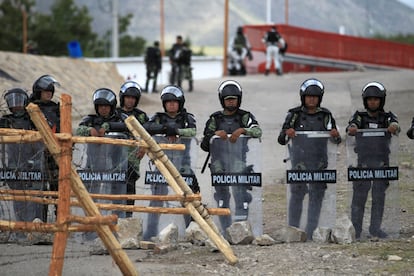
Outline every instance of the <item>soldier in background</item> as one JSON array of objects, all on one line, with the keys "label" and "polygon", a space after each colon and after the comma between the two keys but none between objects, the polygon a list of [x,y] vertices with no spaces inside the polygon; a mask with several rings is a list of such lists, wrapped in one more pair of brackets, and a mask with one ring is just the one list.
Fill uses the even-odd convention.
[{"label": "soldier in background", "polygon": [[153,46],[147,48],[145,58],[144,60],[146,65],[146,75],[145,92],[148,92],[150,80],[152,79],[153,81],[152,86],[152,90],[153,92],[157,92],[157,81],[158,73],[161,71],[162,67],[162,57],[161,52],[159,48],[159,41],[155,41],[153,45]]}]

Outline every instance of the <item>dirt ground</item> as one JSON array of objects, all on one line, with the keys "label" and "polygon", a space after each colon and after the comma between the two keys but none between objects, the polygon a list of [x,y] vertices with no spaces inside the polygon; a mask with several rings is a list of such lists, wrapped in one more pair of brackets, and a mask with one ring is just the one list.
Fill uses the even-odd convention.
[{"label": "dirt ground", "polygon": [[[397,113],[402,129],[399,149],[400,159],[399,163],[400,213],[394,220],[401,225],[400,238],[392,240],[366,240],[347,245],[330,244],[321,244],[313,242],[281,244],[269,246],[241,245],[231,246],[239,262],[235,265],[229,265],[221,252],[212,252],[207,248],[184,243],[179,245],[177,249],[164,254],[155,254],[150,250],[126,250],[140,275],[414,275],[414,205],[413,201],[414,191],[414,141],[408,139],[405,133],[414,115],[413,107],[414,101],[414,71],[365,72],[294,74],[287,74],[280,77],[273,75],[267,77],[260,75],[233,78],[241,83],[244,90],[242,108],[254,112],[263,130],[263,223],[264,233],[272,236],[275,232],[286,224],[286,187],[283,183],[285,166],[282,161],[285,149],[277,143],[276,139],[287,110],[299,104],[299,86],[308,77],[317,77],[325,84],[326,90],[322,105],[329,108],[335,116],[343,138],[347,121],[353,112],[362,107],[361,88],[368,82],[374,80],[382,82],[388,90],[385,109]],[[52,246],[24,246],[13,244],[0,244],[0,263],[1,275],[44,275],[48,273]],[[120,270],[109,255],[90,255],[87,246],[70,242],[66,249],[64,275],[121,275]],[[186,106],[189,112],[195,113],[198,128],[197,137],[201,139],[204,126],[209,114],[220,109],[217,93],[217,88],[223,79],[196,80],[194,93],[186,93]],[[345,178],[346,166],[346,155],[344,142],[338,149],[337,216],[347,212],[347,199],[349,185]],[[144,94],[140,105],[149,115],[161,109],[159,94]],[[210,189],[208,176],[200,171],[206,155],[200,150],[196,174],[199,178],[202,194]],[[397,261],[389,260],[389,255],[397,255],[403,259]]]}]

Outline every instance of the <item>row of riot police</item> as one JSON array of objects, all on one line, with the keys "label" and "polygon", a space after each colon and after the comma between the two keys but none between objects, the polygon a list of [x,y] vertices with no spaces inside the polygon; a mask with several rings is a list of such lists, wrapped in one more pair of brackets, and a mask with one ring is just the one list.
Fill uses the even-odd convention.
[{"label": "row of riot police", "polygon": [[[355,230],[355,238],[360,239],[368,236],[380,238],[395,237],[399,234],[398,221],[398,165],[396,156],[398,152],[398,143],[397,138],[400,128],[397,117],[394,113],[384,111],[386,88],[380,82],[370,82],[362,88],[362,97],[365,110],[355,112],[350,119],[347,128],[346,142],[348,165],[348,180],[352,185],[350,208],[350,217]],[[318,79],[308,79],[300,86],[301,105],[289,110],[277,141],[282,145],[287,145],[288,156],[285,160],[288,164],[286,178],[289,185],[288,194],[288,225],[301,228],[306,231],[308,239],[312,239],[316,228],[322,226],[331,228],[335,226],[336,210],[336,194],[335,190],[336,176],[335,162],[337,149],[335,145],[340,143],[341,139],[332,114],[328,109],[320,106],[325,89],[323,84]],[[371,209],[367,208],[366,202],[371,202]],[[413,125],[407,133],[409,137],[412,132]],[[371,197],[368,196],[371,189]]]},{"label": "row of riot police", "polygon": [[[323,85],[317,78],[304,81],[300,88],[301,105],[289,110],[278,139],[279,143],[287,146],[288,157],[284,160],[289,164],[285,175],[288,183],[288,225],[305,229],[310,240],[314,231],[318,226],[330,226],[335,223],[336,195],[335,191],[336,173],[336,145],[342,142],[332,113],[321,105],[325,90]],[[207,152],[210,159],[211,184],[213,199],[218,207],[230,208],[231,216],[220,216],[219,220],[222,232],[234,221],[249,221],[256,236],[262,234],[262,216],[261,203],[262,195],[260,139],[262,131],[252,112],[241,109],[242,87],[237,81],[227,80],[219,85],[218,96],[222,109],[210,115],[204,128],[201,149]],[[358,111],[353,115],[347,128],[347,139],[349,159],[348,179],[353,183],[351,217],[358,239],[364,232],[364,214],[369,190],[372,189],[372,206],[368,234],[382,238],[395,233],[395,229],[382,230],[382,219],[393,217],[384,210],[392,209],[386,201],[393,198],[389,193],[396,190],[397,170],[394,160],[396,135],[400,130],[396,116],[391,112],[384,112],[386,91],[382,83],[372,82],[364,86],[362,94],[365,111]],[[85,136],[110,137],[120,139],[133,139],[123,120],[132,114],[159,143],[186,144],[185,151],[165,150],[166,154],[180,172],[195,193],[200,191],[195,173],[196,155],[196,121],[193,114],[186,110],[184,93],[178,86],[168,85],[161,92],[162,111],[149,118],[142,110],[137,108],[141,95],[141,89],[136,82],[128,81],[121,85],[119,93],[120,107],[117,107],[117,95],[108,88],[97,89],[92,97],[96,113],[84,117],[76,131],[76,135]],[[140,161],[145,153],[142,149],[100,144],[87,144],[74,146],[73,161],[90,193],[136,194],[136,182],[140,174]],[[32,125],[24,108],[29,100],[25,91],[12,89],[5,94],[5,99],[12,113],[2,118],[2,126],[7,127],[31,129]],[[42,154],[41,160],[35,154],[25,152],[29,148],[18,143],[17,148],[10,147],[5,151],[3,171],[11,168],[15,156],[21,163],[15,169],[31,165],[33,171],[39,159],[43,167],[50,166],[45,149],[34,151]],[[164,195],[169,193],[167,183],[153,163],[149,160],[144,183],[149,186],[152,194]],[[158,234],[159,226],[168,223],[169,218],[160,219],[160,214],[149,214],[145,220],[146,229],[143,238],[148,240]],[[40,96],[44,93],[53,96],[55,81],[51,76],[43,76],[38,84],[43,90],[48,89],[53,91],[36,93]],[[7,123],[12,116],[22,116],[27,122],[24,126]],[[40,214],[27,214],[29,208],[16,206],[15,210],[27,213],[20,219],[27,221]],[[44,110],[45,115],[52,129],[59,131],[58,124],[52,121],[52,117]],[[164,206],[159,201],[151,201],[148,206],[155,207]],[[17,189],[46,189],[42,187],[16,186]],[[55,189],[51,183],[58,180],[49,176],[48,181],[49,189]],[[116,212],[121,217],[131,217],[132,212]],[[184,226],[188,226],[191,219],[187,214],[184,218]],[[23,108],[14,110],[19,97]],[[413,137],[413,125],[406,135]],[[40,99],[35,103],[46,105]],[[135,205],[131,199],[127,204]]]}]

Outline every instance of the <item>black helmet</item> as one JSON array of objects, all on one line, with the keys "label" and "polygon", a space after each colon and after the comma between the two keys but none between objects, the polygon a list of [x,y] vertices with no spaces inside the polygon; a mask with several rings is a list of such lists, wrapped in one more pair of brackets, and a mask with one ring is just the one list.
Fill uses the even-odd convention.
[{"label": "black helmet", "polygon": [[314,78],[310,78],[312,79],[308,79],[303,82],[300,88],[300,95],[302,106],[305,106],[305,97],[306,95],[317,96],[319,97],[319,101],[318,106],[321,104],[324,92],[324,86],[321,81],[318,80]]},{"label": "black helmet", "polygon": [[141,88],[138,83],[137,83],[134,81],[127,81],[121,86],[119,94],[120,104],[121,107],[125,106],[124,105],[124,96],[132,96],[136,98],[136,102],[134,107],[136,107],[138,105],[141,95]]},{"label": "black helmet", "polygon": [[98,105],[110,105],[111,107],[111,114],[114,112],[117,104],[116,95],[113,91],[107,88],[99,88],[94,92],[93,96],[93,100],[95,108],[95,110],[98,114]]},{"label": "black helmet", "polygon": [[240,107],[242,98],[242,89],[239,83],[233,80],[227,80],[223,82],[219,86],[218,90],[218,94],[220,102],[223,108],[225,107],[224,104],[224,99],[230,97],[237,97],[238,101],[238,108]]},{"label": "black helmet", "polygon": [[4,98],[6,102],[9,109],[11,110],[11,108],[16,107],[24,107],[27,105],[28,101],[28,96],[27,92],[23,89],[19,88],[14,88],[9,90],[4,94]]},{"label": "black helmet", "polygon": [[32,90],[33,90],[33,96],[32,94],[33,99],[38,100],[40,99],[40,95],[41,91],[51,91],[53,96],[53,94],[55,90],[55,85],[56,85],[60,86],[56,79],[49,75],[43,75],[34,82]]},{"label": "black helmet", "polygon": [[380,98],[380,103],[379,110],[383,111],[384,109],[386,94],[386,90],[383,84],[374,81],[367,84],[366,84],[362,90],[362,94],[363,102],[365,108],[368,109],[367,100],[367,98],[372,97]]},{"label": "black helmet", "polygon": [[179,102],[179,112],[183,111],[185,100],[184,93],[180,87],[173,85],[169,85],[165,87],[164,87],[161,92],[161,98],[164,110],[166,111],[165,104],[166,101],[169,101],[174,100]]}]

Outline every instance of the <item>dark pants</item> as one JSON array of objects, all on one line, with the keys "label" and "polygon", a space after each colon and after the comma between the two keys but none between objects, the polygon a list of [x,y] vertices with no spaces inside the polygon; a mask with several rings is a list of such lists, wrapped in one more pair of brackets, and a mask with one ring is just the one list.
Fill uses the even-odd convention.
[{"label": "dark pants", "polygon": [[[152,238],[150,237],[154,237],[158,236],[158,228],[160,216],[162,214],[158,213],[148,213],[147,226],[147,228],[144,234],[143,239],[148,241]],[[167,195],[168,193],[168,185],[166,184],[153,184],[151,188],[152,190],[152,194],[155,195]],[[163,201],[150,201],[149,206],[152,207],[163,207],[164,203]]]},{"label": "dark pants", "polygon": [[[136,182],[139,178],[139,176],[135,171],[133,168],[129,167],[127,173],[126,193],[129,195],[135,195],[136,193]],[[130,205],[134,206],[135,204],[135,200],[127,200],[127,205]],[[132,217],[133,213],[134,212],[126,212],[126,217]]]},{"label": "dark pants", "polygon": [[383,216],[384,210],[385,196],[385,192],[389,185],[389,181],[373,181],[363,182],[359,181],[353,183],[353,194],[351,208],[351,219],[354,226],[357,238],[361,236],[365,206],[368,196],[369,191],[372,187],[372,199],[371,212],[370,225],[369,229],[370,233],[375,233],[379,231],[381,227]]},{"label": "dark pants", "polygon": [[[231,186],[232,193],[235,203],[235,208],[234,221],[246,221],[248,218],[249,204],[252,200],[252,195],[246,190],[249,189],[245,186]],[[219,208],[230,208],[230,193],[229,186],[215,186],[215,191],[214,198],[216,201]],[[232,221],[232,216],[219,216],[219,219],[222,230],[224,231],[231,225]]]},{"label": "dark pants", "polygon": [[309,193],[309,197],[307,218],[306,231],[308,239],[312,239],[313,232],[318,226],[321,209],[325,193],[327,187],[325,183],[314,183],[310,184],[290,184],[290,190],[291,194],[289,202],[289,214],[288,223],[290,226],[299,227],[303,208],[303,201],[306,193]]},{"label": "dark pants", "polygon": [[146,77],[145,91],[149,91],[149,83],[151,79],[153,80],[152,87],[152,91],[154,92],[156,91],[158,72],[158,67],[156,66],[157,65],[147,66]]}]

